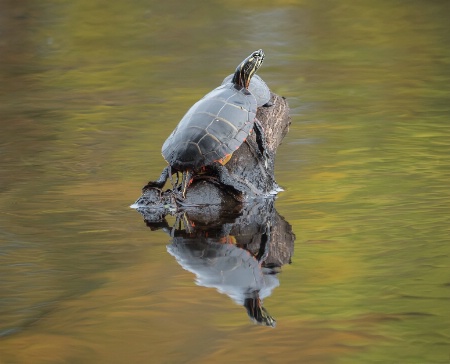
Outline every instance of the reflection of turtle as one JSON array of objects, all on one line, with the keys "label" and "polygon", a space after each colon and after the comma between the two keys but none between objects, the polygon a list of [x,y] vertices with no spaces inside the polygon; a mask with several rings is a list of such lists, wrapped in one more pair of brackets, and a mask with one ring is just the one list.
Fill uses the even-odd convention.
[{"label": "reflection of turtle", "polygon": [[262,304],[262,299],[270,295],[273,289],[279,285],[278,277],[266,268],[262,268],[259,261],[247,251],[229,243],[218,243],[218,239],[204,238],[198,238],[174,237],[172,244],[167,247],[168,252],[173,255],[183,268],[195,274],[197,285],[215,288],[221,293],[228,295],[237,303],[245,307],[249,316],[254,322],[262,325],[274,327],[276,323],[275,319],[269,314]]},{"label": "reflection of turtle", "polygon": [[185,197],[186,189],[194,173],[207,166],[216,174],[220,182],[231,187],[240,192],[244,192],[248,189],[246,185],[232,178],[224,166],[234,152],[246,139],[251,131],[255,130],[259,151],[267,161],[266,144],[262,127],[256,117],[257,101],[254,95],[248,90],[251,79],[263,62],[264,54],[262,49],[254,52],[243,61],[236,69],[231,82],[222,85],[212,91],[191,107],[162,146],[162,154],[169,165],[165,168],[157,181],[150,181],[143,189],[155,187],[161,189],[167,180],[173,173],[182,172],[182,179],[181,186],[182,196]]},{"label": "reflection of turtle", "polygon": [[269,296],[279,283],[277,276],[284,264],[290,264],[294,249],[295,236],[291,225],[280,216],[274,207],[274,199],[263,198],[241,205],[240,210],[222,209],[220,205],[215,209],[204,209],[204,206],[186,205],[184,211],[175,214],[175,222],[171,227],[165,219],[161,220],[159,215],[155,217],[154,208],[138,207],[137,211],[142,214],[147,225],[152,230],[161,229],[171,237],[171,244],[167,246],[168,252],[173,255],[183,268],[195,274],[197,283],[202,286],[213,287],[232,298],[235,302],[244,306],[252,321],[263,325],[274,326],[275,321],[262,305],[262,299]]}]

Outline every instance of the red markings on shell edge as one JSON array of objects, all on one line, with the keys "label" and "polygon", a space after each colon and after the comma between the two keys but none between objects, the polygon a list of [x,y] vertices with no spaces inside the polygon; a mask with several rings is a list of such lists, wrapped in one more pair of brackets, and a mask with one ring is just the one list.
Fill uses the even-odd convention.
[{"label": "red markings on shell edge", "polygon": [[223,165],[224,165],[231,159],[232,155],[233,154],[226,154],[224,157],[217,160],[214,160],[214,162],[217,162]]}]

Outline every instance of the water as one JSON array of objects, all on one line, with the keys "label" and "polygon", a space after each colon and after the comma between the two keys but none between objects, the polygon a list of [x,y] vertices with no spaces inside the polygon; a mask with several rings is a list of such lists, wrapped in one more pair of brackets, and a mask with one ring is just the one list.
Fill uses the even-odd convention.
[{"label": "water", "polygon": [[[302,1],[253,2],[217,1],[200,5],[184,2],[43,2],[4,3],[0,12],[0,261],[0,363],[145,363],[267,362],[272,363],[448,363],[450,353],[449,282],[449,110],[450,60],[448,2],[324,2]],[[158,175],[165,164],[160,155],[161,144],[188,108],[229,74],[245,55],[262,47],[267,56],[259,74],[275,92],[288,98],[292,111],[292,127],[277,153],[276,181],[285,188],[276,201],[276,208],[297,234],[291,264],[282,265],[279,284],[263,302],[277,322],[275,329],[252,324],[241,306],[215,289],[195,285],[195,274],[183,269],[167,251],[171,238],[162,231],[149,231],[138,213],[128,207],[140,195],[140,186]]]}]

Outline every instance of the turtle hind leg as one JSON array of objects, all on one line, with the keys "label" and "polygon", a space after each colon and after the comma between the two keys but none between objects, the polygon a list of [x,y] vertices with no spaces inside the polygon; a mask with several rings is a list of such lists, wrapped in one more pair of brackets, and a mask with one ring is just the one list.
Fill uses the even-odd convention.
[{"label": "turtle hind leg", "polygon": [[182,176],[181,191],[183,200],[186,196],[186,191],[191,182],[192,176],[193,176],[193,172],[191,170],[187,170],[183,172]]},{"label": "turtle hind leg", "polygon": [[267,169],[270,158],[268,151],[267,144],[264,131],[262,126],[258,119],[255,119],[254,126],[253,130],[254,128],[257,143],[259,151],[261,154],[264,160],[264,164],[266,169]]},{"label": "turtle hind leg", "polygon": [[154,181],[150,181],[141,189],[144,193],[147,189],[154,188],[162,189],[164,186],[167,180],[172,173],[171,172],[171,168],[172,167],[168,166],[163,169],[163,170],[158,180]]}]

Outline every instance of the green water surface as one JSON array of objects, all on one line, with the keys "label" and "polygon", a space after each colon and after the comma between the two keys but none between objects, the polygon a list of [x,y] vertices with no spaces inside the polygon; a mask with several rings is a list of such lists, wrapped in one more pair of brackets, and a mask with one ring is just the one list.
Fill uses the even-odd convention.
[{"label": "green water surface", "polygon": [[[43,1],[1,2],[0,13],[0,363],[419,363],[448,363],[450,359],[450,206],[450,7],[447,1],[233,1],[190,2],[186,1]],[[246,55],[262,47],[267,57],[259,73],[275,93],[287,97],[292,113],[291,129],[277,152],[276,181],[285,188],[276,202],[277,209],[292,226],[297,237],[292,264],[281,268],[280,285],[263,303],[278,322],[274,329],[252,325],[242,308],[213,289],[196,286],[193,274],[183,270],[167,252],[168,235],[148,230],[138,213],[128,207],[140,194],[141,185],[158,176],[165,163],[160,154],[161,145],[190,106],[224,79]]]}]

